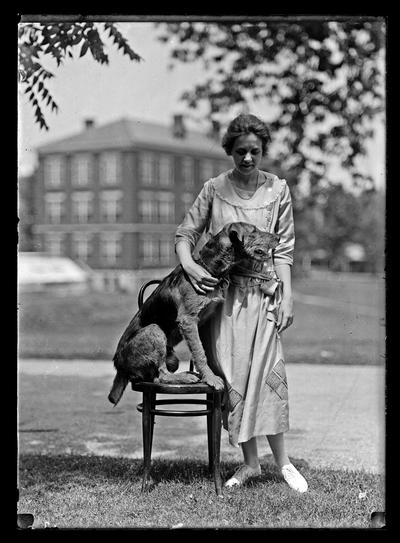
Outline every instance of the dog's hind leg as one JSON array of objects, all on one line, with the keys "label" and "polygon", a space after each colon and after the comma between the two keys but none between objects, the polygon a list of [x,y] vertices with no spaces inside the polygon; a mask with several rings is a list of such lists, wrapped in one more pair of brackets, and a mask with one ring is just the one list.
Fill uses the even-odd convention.
[{"label": "dog's hind leg", "polygon": [[167,351],[166,364],[168,371],[172,372],[172,373],[176,371],[178,369],[179,365],[179,359],[174,351],[173,347],[169,345],[167,345]]},{"label": "dog's hind leg", "polygon": [[172,345],[167,345],[167,356],[165,362],[160,364],[159,369],[159,376],[155,379],[155,383],[156,382],[168,384],[189,384],[199,382],[199,376],[198,376],[192,372],[184,372],[174,373],[178,368],[179,364],[179,360],[174,351]]},{"label": "dog's hind leg", "polygon": [[194,383],[199,381],[199,377],[190,372],[171,373],[170,367],[174,371],[178,368],[179,360],[173,350],[172,346],[168,344],[166,335],[158,325],[154,324],[150,324],[139,331],[129,344],[126,355],[126,360],[130,361],[128,374],[132,380],[139,381],[148,381],[158,383],[181,384],[187,384]]},{"label": "dog's hind leg", "polygon": [[159,368],[165,364],[167,352],[167,339],[163,331],[155,324],[151,324],[137,331],[135,336],[121,346],[114,357],[114,362],[117,372],[110,392],[108,396],[108,400],[115,405],[119,402],[128,383],[144,381],[152,382],[159,372]]}]

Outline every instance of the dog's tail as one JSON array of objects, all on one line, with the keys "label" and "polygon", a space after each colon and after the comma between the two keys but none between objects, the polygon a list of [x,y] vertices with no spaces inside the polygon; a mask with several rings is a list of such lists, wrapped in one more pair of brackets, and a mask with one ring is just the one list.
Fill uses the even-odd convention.
[{"label": "dog's tail", "polygon": [[116,406],[120,400],[129,382],[129,379],[122,375],[118,371],[114,379],[112,387],[108,396],[108,400]]}]

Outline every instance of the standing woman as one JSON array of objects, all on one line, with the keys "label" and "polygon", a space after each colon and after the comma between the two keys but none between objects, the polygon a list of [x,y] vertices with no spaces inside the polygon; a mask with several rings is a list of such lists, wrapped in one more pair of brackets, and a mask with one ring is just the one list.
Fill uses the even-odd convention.
[{"label": "standing woman", "polygon": [[293,321],[293,307],[291,281],[291,266],[293,262],[294,230],[291,196],[286,181],[258,168],[271,139],[267,125],[254,115],[242,114],[231,121],[222,141],[222,147],[233,160],[233,168],[207,181],[175,233],[176,253],[197,292],[205,294],[213,290],[217,281],[208,271],[194,261],[191,253],[199,251],[198,242],[216,234],[228,223],[241,221],[253,224],[260,229],[278,234],[280,240],[271,257],[260,267],[256,261],[232,272],[225,301],[201,332],[202,340],[210,366],[225,379],[228,409],[224,411],[224,428],[228,430],[230,444],[242,447],[244,463],[224,485],[228,487],[239,485],[261,473],[256,436],[266,436],[279,469],[290,487],[300,492],[307,491],[307,482],[288,459],[283,435],[289,428],[288,390],[280,335]]}]

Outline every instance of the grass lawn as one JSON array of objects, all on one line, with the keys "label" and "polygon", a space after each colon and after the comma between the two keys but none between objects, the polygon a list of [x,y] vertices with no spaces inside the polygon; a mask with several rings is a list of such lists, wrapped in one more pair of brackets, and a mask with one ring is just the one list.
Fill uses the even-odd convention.
[{"label": "grass lawn", "polygon": [[[356,281],[352,278],[346,281],[346,275],[336,275],[327,280],[309,279],[298,279],[294,281],[295,299],[295,323],[283,335],[286,357],[288,362],[359,364],[384,364],[384,292],[382,280],[366,277]],[[52,294],[35,294],[21,293],[19,297],[19,356],[26,358],[66,358],[112,359],[120,335],[137,309],[137,299],[135,294],[107,293],[89,293],[84,295],[56,296]],[[189,357],[183,343],[178,348],[178,354],[184,358]]]},{"label": "grass lawn", "polygon": [[[18,513],[32,513],[35,519],[33,527],[84,528],[102,527],[169,528],[173,527],[188,528],[286,528],[368,528],[372,511],[385,511],[383,499],[383,481],[381,476],[359,472],[310,469],[301,468],[309,483],[309,491],[305,494],[297,494],[283,482],[274,465],[264,465],[262,475],[239,490],[225,490],[223,499],[216,496],[212,477],[209,476],[206,461],[184,458],[176,460],[154,460],[152,465],[153,487],[145,494],[141,493],[142,461],[106,457],[69,455],[22,455],[20,459],[20,500],[18,506]],[[238,463],[223,463],[222,474],[225,479],[237,467]]]},{"label": "grass lawn", "polygon": [[[49,374],[19,375],[19,467],[19,513],[33,513],[33,528],[171,528],[369,528],[371,512],[385,511],[383,475],[367,471],[337,469],[337,462],[326,468],[315,463],[314,447],[326,447],[329,423],[339,416],[337,404],[326,403],[324,412],[318,403],[318,413],[328,426],[323,430],[324,444],[315,438],[316,427],[308,428],[305,415],[291,431],[291,459],[309,481],[309,492],[301,495],[294,492],[282,481],[270,455],[261,456],[263,474],[243,489],[224,492],[224,498],[216,497],[213,480],[207,471],[205,422],[202,416],[178,421],[168,417],[156,426],[152,475],[155,483],[149,494],[141,494],[142,455],[141,418],[135,407],[140,395],[134,392],[126,393],[118,408],[111,408],[106,397],[112,380],[109,376],[78,377],[71,375],[60,377]],[[301,295],[295,303],[295,325],[283,335],[286,358],[291,362],[383,364],[384,329],[379,316],[382,299],[382,285],[372,281],[349,283],[340,279],[327,282],[304,279],[295,281],[294,290]],[[136,308],[136,295],[91,293],[84,296],[19,295],[19,349],[21,357],[111,359],[118,339]],[[346,439],[348,448],[366,446],[373,452],[372,441],[375,434],[367,427],[365,440],[360,434],[334,434],[338,446]],[[228,478],[240,463],[240,452],[222,447],[222,479]],[[343,410],[350,403],[353,416],[345,418],[349,424],[357,427],[357,417],[365,418],[363,407],[349,397],[343,399]],[[306,440],[309,457],[300,454],[299,440]],[[188,354],[181,343],[181,358]]]},{"label": "grass lawn", "polygon": [[[368,418],[364,405],[354,401],[347,407],[353,415],[346,418],[340,432],[332,430],[333,442],[326,435],[339,406],[319,403],[318,415],[302,403],[301,396],[292,395],[293,423],[287,440],[290,458],[309,481],[309,492],[299,496],[280,479],[265,439],[258,444],[263,474],[249,486],[237,492],[225,493],[223,499],[216,497],[213,480],[207,473],[207,443],[206,422],[204,417],[181,419],[162,417],[156,421],[153,449],[152,475],[156,485],[149,494],[141,495],[142,449],[141,415],[135,408],[141,397],[139,393],[127,390],[116,409],[107,400],[112,375],[75,376],[74,375],[24,374],[19,374],[18,437],[19,463],[19,513],[32,513],[35,518],[34,529],[55,525],[60,528],[97,527],[218,527],[252,528],[313,527],[368,527],[371,511],[385,511],[383,476],[378,472],[344,469],[357,464],[352,457],[366,458],[358,451],[365,448],[368,458],[377,456],[377,438],[373,418]],[[241,461],[241,452],[229,444],[224,430],[221,442],[221,464],[223,481],[232,474]],[[359,430],[360,422],[364,429],[359,433],[346,430],[344,424]],[[336,462],[339,452],[347,461]],[[297,411],[303,411],[305,416],[295,417]],[[319,418],[325,422],[322,429],[318,423]]]}]

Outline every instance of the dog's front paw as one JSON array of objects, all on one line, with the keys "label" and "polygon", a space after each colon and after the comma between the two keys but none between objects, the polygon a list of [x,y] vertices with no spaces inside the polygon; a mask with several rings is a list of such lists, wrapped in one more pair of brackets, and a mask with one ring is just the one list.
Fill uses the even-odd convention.
[{"label": "dog's front paw", "polygon": [[207,375],[204,379],[203,377],[203,382],[218,391],[220,391],[224,390],[224,382],[222,378],[218,376],[214,375]]},{"label": "dog's front paw", "polygon": [[200,376],[197,374],[193,372],[188,371],[186,372],[180,372],[176,374],[175,374],[178,379],[179,377],[179,382],[183,383],[184,384],[189,384],[198,383],[200,380]]}]

